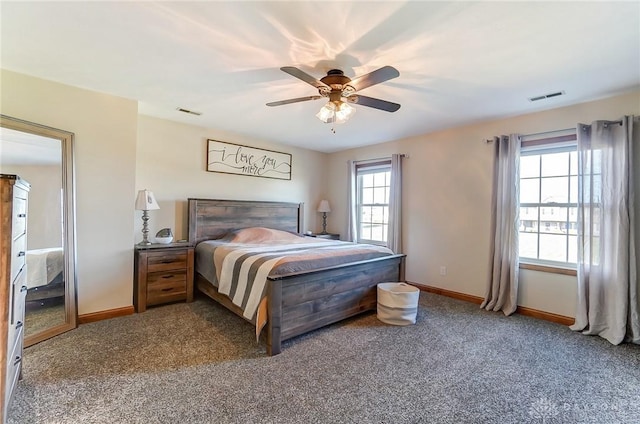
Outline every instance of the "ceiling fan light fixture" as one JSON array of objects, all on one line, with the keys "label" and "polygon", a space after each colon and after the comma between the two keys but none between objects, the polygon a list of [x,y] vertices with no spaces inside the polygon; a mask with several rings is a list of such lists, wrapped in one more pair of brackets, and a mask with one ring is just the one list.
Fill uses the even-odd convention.
[{"label": "ceiling fan light fixture", "polygon": [[316,115],[316,117],[325,123],[334,122],[335,118],[336,107],[333,102],[329,101],[324,105]]},{"label": "ceiling fan light fixture", "polygon": [[352,106],[345,102],[341,101],[337,109],[336,114],[336,122],[341,123],[346,122],[355,113],[356,109]]},{"label": "ceiling fan light fixture", "polygon": [[325,123],[343,123],[347,121],[355,112],[355,108],[345,102],[339,100],[337,101],[330,101],[325,104],[316,115],[316,117]]}]

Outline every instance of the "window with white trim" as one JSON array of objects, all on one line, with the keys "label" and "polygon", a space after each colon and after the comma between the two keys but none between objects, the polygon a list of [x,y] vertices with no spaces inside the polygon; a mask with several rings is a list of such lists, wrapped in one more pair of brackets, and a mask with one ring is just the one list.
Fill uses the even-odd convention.
[{"label": "window with white trim", "polygon": [[358,242],[384,245],[387,241],[389,218],[390,181],[391,177],[391,161],[379,161],[381,162],[357,165],[356,170],[357,176],[356,180],[357,190],[357,216]]},{"label": "window with white trim", "polygon": [[577,234],[578,168],[575,135],[570,135],[527,142],[523,140],[520,158],[520,176],[519,256],[521,262],[563,268],[574,268],[577,261]]}]

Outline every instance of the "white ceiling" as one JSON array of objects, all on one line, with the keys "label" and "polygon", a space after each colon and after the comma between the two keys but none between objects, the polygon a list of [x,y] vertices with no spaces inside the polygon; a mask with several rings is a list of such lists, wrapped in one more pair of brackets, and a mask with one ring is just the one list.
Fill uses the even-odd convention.
[{"label": "white ceiling", "polygon": [[[633,90],[640,86],[640,2],[238,2],[1,2],[1,64],[4,69],[137,100],[142,114],[213,128],[251,137],[328,152],[388,141],[480,121],[573,104]],[[400,77],[363,90],[361,94],[402,104],[401,110],[391,113],[356,105],[357,113],[350,121],[334,128],[314,117],[324,102],[319,100],[274,107],[264,106],[267,102],[318,94],[311,86],[279,70],[283,66],[296,66],[319,79],[331,68],[341,68],[349,77],[365,74],[388,64],[399,70]],[[532,103],[527,98],[561,90],[567,95]],[[177,106],[204,113],[199,118],[176,111]]]},{"label": "white ceiling", "polygon": [[8,128],[0,127],[0,170],[5,166],[44,165],[55,165],[60,166],[62,162],[62,149],[60,140],[32,134],[26,133]]}]

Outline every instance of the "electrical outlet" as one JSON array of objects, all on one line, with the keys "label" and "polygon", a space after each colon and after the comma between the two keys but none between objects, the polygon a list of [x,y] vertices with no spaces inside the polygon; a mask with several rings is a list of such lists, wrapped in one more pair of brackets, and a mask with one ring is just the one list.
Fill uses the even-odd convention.
[{"label": "electrical outlet", "polygon": [[446,267],[447,266],[440,266],[440,274],[441,276],[445,276],[447,272]]}]

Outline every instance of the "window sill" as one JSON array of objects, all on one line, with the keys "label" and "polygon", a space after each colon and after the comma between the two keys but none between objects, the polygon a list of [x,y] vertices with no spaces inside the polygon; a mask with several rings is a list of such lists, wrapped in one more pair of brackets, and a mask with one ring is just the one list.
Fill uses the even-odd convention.
[{"label": "window sill", "polygon": [[544,265],[535,264],[527,263],[520,263],[519,266],[520,269],[524,269],[550,273],[560,274],[573,276],[577,276],[577,271],[574,269],[562,268]]}]

